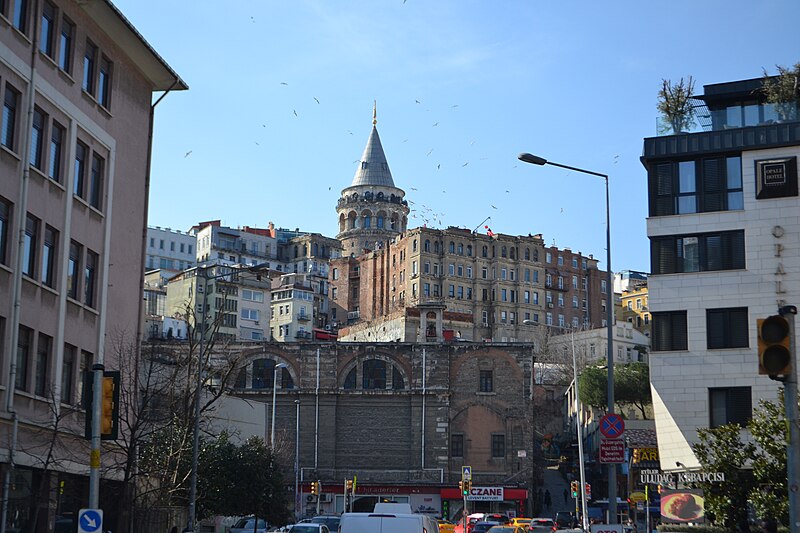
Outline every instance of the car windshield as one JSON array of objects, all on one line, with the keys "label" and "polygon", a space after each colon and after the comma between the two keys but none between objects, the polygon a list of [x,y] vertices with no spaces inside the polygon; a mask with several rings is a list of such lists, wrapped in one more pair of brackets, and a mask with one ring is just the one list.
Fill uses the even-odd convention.
[{"label": "car windshield", "polygon": [[[232,527],[243,529],[253,529],[255,523],[254,519],[249,519],[243,518],[236,522],[236,524]],[[258,528],[265,528],[266,525],[264,520],[258,520]]]}]

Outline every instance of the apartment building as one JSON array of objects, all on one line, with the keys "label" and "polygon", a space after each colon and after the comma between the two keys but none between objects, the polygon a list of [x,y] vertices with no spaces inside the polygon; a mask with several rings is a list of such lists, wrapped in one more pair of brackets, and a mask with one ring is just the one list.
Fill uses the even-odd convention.
[{"label": "apartment building", "polygon": [[276,261],[278,256],[277,239],[272,223],[268,228],[258,228],[246,226],[240,228],[224,227],[219,219],[212,221],[202,222],[190,229],[190,233],[196,236],[197,242],[196,260],[198,264],[239,265],[262,265],[268,268],[277,269],[278,265]]},{"label": "apartment building", "polygon": [[626,322],[630,323],[639,331],[648,337],[650,336],[651,326],[651,317],[648,302],[648,289],[646,285],[623,291],[619,296],[621,305],[616,308],[616,320],[619,322]]},{"label": "apartment building", "polygon": [[164,280],[179,272],[194,267],[196,263],[196,236],[188,232],[155,226],[148,226],[147,234],[146,262],[145,267],[147,271],[159,269]]},{"label": "apartment building", "polygon": [[[9,456],[14,455],[13,477],[6,478],[9,526],[13,530],[27,530],[36,516],[40,524],[52,524],[56,514],[76,513],[88,503],[89,449],[83,437],[84,411],[81,405],[81,373],[99,362],[111,371],[119,368],[121,354],[111,347],[134,341],[141,326],[141,290],[145,260],[149,140],[155,109],[151,104],[154,92],[184,90],[188,87],[109,0],[76,1],[46,0],[39,2],[0,2],[0,93],[4,96],[0,141],[0,382],[4,391],[0,424],[0,453],[3,475],[11,475]],[[115,530],[125,508],[120,497],[117,472],[105,446],[100,496],[106,527]],[[51,431],[54,412],[61,415],[51,462],[43,464],[42,433]],[[60,487],[58,498],[37,492],[39,487]],[[21,244],[15,236],[25,235]]]},{"label": "apartment building", "polygon": [[216,265],[207,267],[198,267],[181,272],[168,281],[166,291],[166,312],[168,316],[185,321],[190,327],[194,328],[204,321],[209,335],[214,335],[219,342],[262,341],[269,336],[271,270],[252,269],[239,265],[230,266]]},{"label": "apartment building", "polygon": [[698,441],[697,428],[748,422],[759,399],[777,400],[780,383],[758,374],[756,319],[776,314],[780,305],[797,304],[800,297],[800,233],[797,160],[800,153],[800,125],[796,101],[788,111],[766,102],[761,91],[763,78],[704,85],[704,93],[698,96],[700,127],[696,131],[644,139],[643,164],[647,172],[649,197],[647,229],[651,248],[651,274],[648,279],[649,307],[652,318],[652,346],[650,369],[661,469],[676,470],[676,464],[699,467],[691,446]]},{"label": "apartment building", "polygon": [[291,342],[309,340],[313,338],[315,307],[318,302],[319,287],[314,287],[313,282],[317,280],[313,276],[306,274],[286,274],[273,281],[271,298],[270,333],[271,340],[282,342]]},{"label": "apartment building", "polygon": [[[452,227],[444,230],[417,228],[409,230],[376,250],[355,258],[343,258],[332,262],[331,297],[336,316],[348,319],[349,328],[340,338],[346,340],[364,340],[364,331],[385,340],[433,340],[445,337],[464,340],[492,340],[500,342],[529,341],[536,338],[539,325],[575,326],[604,324],[599,296],[605,283],[595,260],[570,251],[544,247],[541,235],[515,236],[494,233],[489,235]],[[421,316],[433,312],[424,329]],[[374,326],[386,322],[386,331]]]}]

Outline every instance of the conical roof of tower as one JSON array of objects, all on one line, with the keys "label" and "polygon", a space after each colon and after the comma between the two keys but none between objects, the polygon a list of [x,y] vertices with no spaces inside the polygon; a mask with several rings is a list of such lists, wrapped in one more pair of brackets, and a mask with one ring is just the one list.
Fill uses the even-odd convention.
[{"label": "conical roof of tower", "polygon": [[373,185],[395,187],[385,154],[374,122],[373,127],[352,182],[350,186]]}]

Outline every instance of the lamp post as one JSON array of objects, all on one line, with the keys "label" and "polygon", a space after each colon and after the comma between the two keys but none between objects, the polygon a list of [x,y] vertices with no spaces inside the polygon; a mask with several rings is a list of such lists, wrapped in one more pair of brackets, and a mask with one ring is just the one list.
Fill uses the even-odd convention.
[{"label": "lamp post", "polygon": [[[606,212],[606,226],[607,270],[606,290],[608,295],[607,304],[607,370],[608,374],[607,405],[607,412],[610,414],[614,413],[614,381],[613,370],[614,366],[613,355],[613,307],[614,303],[613,288],[613,274],[611,264],[610,200],[609,193],[609,175],[574,167],[555,163],[529,153],[522,153],[517,157],[520,161],[541,166],[549,165],[577,172],[605,178]],[[616,464],[608,464],[608,520],[610,524],[617,524],[617,505]]]},{"label": "lamp post", "polygon": [[298,490],[299,490],[299,440],[300,418],[300,399],[294,400],[296,407],[296,423],[295,446],[295,459],[294,468],[295,480],[294,484],[295,506],[295,522],[298,522],[300,518],[300,502]]},{"label": "lamp post", "polygon": [[[208,281],[228,277],[235,279],[239,271],[252,272],[257,272],[266,268],[266,264],[259,264],[244,268],[238,268],[222,267],[230,270],[226,272],[212,276],[207,275],[209,269],[221,266],[219,265],[196,266],[196,277],[202,280],[203,291],[200,326],[200,334],[198,350],[197,371],[197,377],[195,387],[195,405],[190,486],[188,510],[188,521],[186,533],[195,532],[197,488],[197,476],[199,453],[199,442],[201,407],[201,398],[202,387],[206,330]],[[200,282],[195,282],[195,296]]]},{"label": "lamp post", "polygon": [[273,381],[272,404],[271,424],[270,443],[270,447],[274,453],[275,443],[275,428],[276,400],[277,380],[277,376],[278,370],[283,368],[287,368],[287,365],[284,363],[279,363],[274,366],[273,372]]}]

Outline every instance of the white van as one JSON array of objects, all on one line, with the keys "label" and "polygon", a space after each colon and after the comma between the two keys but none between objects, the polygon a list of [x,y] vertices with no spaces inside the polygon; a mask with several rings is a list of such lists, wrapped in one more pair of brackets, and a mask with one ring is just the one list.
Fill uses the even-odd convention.
[{"label": "white van", "polygon": [[339,528],[339,533],[438,533],[438,524],[435,519],[427,515],[412,513],[409,504],[396,504],[378,503],[372,513],[342,513]]}]

